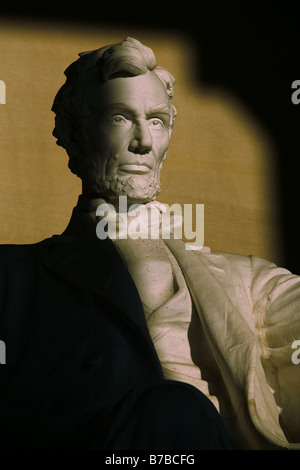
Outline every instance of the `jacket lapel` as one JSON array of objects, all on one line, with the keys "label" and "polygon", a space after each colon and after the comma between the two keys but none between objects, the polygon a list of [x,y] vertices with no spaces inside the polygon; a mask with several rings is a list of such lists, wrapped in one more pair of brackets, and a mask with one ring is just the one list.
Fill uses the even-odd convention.
[{"label": "jacket lapel", "polygon": [[[184,243],[178,243],[178,240],[168,240],[166,243],[176,258],[182,270],[213,353],[220,369],[238,419],[242,416],[241,410],[246,400],[251,418],[256,428],[274,444],[286,446],[286,439],[279,425],[278,419],[279,409],[275,401],[271,390],[267,383],[260,357],[257,339],[243,315],[243,303],[241,299],[235,299],[230,263],[223,254],[203,254],[185,250]],[[246,422],[240,428],[246,427]]]},{"label": "jacket lapel", "polygon": [[[232,363],[233,367],[231,373],[235,374],[235,381],[240,388],[244,383],[245,359],[248,354],[244,354],[251,348],[253,341],[253,336],[246,322],[236,309],[234,291],[232,284],[232,279],[229,262],[225,257],[217,254],[200,254],[193,251],[185,250],[184,242],[179,244],[177,240],[168,240],[166,243],[175,256],[185,276],[186,281],[196,306],[204,329],[208,338],[211,342],[215,354],[221,351],[220,359],[225,359],[227,365]],[[234,333],[238,332],[238,337]]]},{"label": "jacket lapel", "polygon": [[70,222],[65,232],[61,235],[56,235],[38,244],[38,258],[41,263],[57,275],[82,288],[89,290],[111,302],[124,314],[127,321],[140,329],[147,329],[142,306],[138,292],[132,279],[121,257],[110,239],[100,240],[96,234],[96,222],[87,214],[81,212],[75,207]]}]

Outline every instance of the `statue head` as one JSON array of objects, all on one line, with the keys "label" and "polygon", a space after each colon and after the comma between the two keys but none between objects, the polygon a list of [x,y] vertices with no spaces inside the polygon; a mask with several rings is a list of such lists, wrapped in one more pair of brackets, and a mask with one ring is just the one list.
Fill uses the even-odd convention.
[{"label": "statue head", "polygon": [[82,179],[83,193],[93,196],[100,196],[114,202],[120,195],[127,195],[129,201],[142,203],[152,201],[160,191],[160,172],[169,144],[176,110],[172,104],[174,78],[166,69],[157,66],[155,57],[151,49],[132,38],[127,38],[121,43],[108,46],[92,51],[79,54],[79,59],[70,65],[65,71],[66,81],[56,95],[52,109],[56,115],[53,134],[57,139],[57,144],[65,148],[69,156],[69,169]]}]

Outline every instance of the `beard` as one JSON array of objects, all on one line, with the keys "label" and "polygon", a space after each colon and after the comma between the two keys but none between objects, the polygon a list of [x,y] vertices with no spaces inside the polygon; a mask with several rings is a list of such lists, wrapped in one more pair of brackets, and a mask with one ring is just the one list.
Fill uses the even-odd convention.
[{"label": "beard", "polygon": [[146,203],[154,200],[159,193],[161,188],[160,181],[160,173],[161,165],[159,165],[157,170],[148,174],[144,174],[106,175],[106,163],[108,160],[105,155],[93,154],[85,155],[81,169],[81,178],[87,188],[89,193],[97,194],[105,199],[112,201],[118,200],[119,196],[127,196],[129,202],[140,203]]},{"label": "beard", "polygon": [[107,187],[106,188],[105,196],[111,200],[115,200],[120,196],[127,196],[129,202],[132,201],[139,203],[145,203],[154,200],[157,195],[160,191],[160,182],[152,175],[126,175],[122,176],[113,176],[107,179],[106,183]]}]

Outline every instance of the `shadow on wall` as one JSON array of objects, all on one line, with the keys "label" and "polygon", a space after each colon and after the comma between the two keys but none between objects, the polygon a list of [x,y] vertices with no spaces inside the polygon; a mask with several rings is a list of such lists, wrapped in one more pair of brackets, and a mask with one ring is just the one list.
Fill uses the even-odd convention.
[{"label": "shadow on wall", "polygon": [[298,228],[298,217],[300,206],[299,179],[298,163],[299,159],[299,128],[300,106],[295,106],[291,100],[292,91],[291,86],[294,80],[299,79],[298,61],[296,60],[300,37],[297,21],[299,6],[291,7],[288,2],[281,2],[281,6],[274,2],[261,1],[259,7],[245,3],[235,8],[233,16],[219,9],[219,13],[208,25],[203,17],[199,17],[199,27],[196,40],[200,46],[201,70],[199,81],[204,87],[218,86],[233,93],[263,127],[272,140],[272,156],[276,170],[276,185],[278,193],[277,201],[280,217],[280,227],[283,265],[295,273],[300,274],[300,254]]}]

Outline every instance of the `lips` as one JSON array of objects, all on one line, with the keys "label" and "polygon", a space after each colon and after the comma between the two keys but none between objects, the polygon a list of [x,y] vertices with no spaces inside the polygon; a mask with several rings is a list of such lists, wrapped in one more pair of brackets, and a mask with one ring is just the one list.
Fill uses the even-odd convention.
[{"label": "lips", "polygon": [[145,174],[149,172],[150,170],[150,169],[147,165],[143,164],[124,164],[126,165],[122,165],[117,169],[120,171],[124,173],[139,174]]}]

